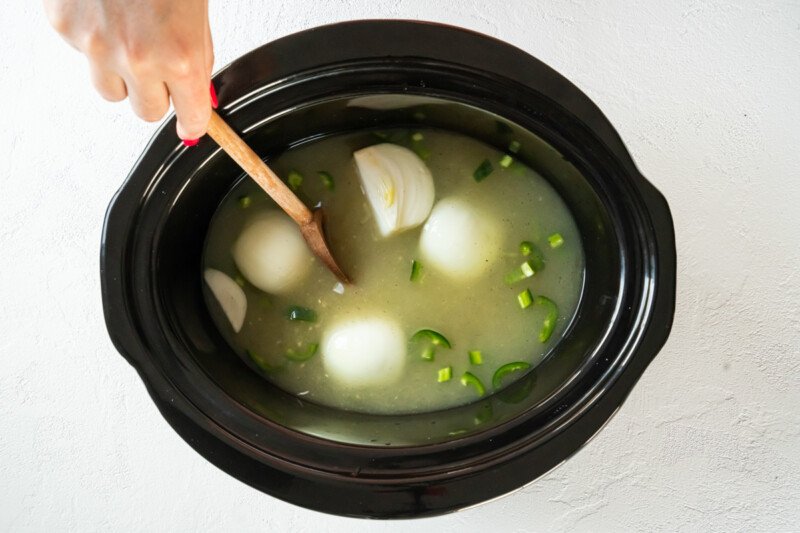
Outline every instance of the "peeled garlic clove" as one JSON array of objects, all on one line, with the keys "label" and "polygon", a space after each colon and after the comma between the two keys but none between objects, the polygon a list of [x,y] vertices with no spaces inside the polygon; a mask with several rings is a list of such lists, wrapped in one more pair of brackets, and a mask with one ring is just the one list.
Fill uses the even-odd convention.
[{"label": "peeled garlic clove", "polygon": [[239,285],[226,274],[218,270],[209,268],[204,271],[204,278],[210,289],[236,333],[240,331],[243,325],[247,308],[247,301],[245,293]]},{"label": "peeled garlic clove", "polygon": [[373,213],[381,235],[386,237],[422,224],[430,213],[434,199],[434,187],[432,175],[423,161],[412,150],[393,144],[385,143],[368,147],[355,152],[354,157],[363,189]]}]

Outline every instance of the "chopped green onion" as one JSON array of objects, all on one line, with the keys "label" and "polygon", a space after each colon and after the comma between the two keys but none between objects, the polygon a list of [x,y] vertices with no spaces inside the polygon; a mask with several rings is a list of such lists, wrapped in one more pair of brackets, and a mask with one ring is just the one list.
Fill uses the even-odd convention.
[{"label": "chopped green onion", "polygon": [[558,306],[551,300],[544,296],[537,296],[534,300],[535,303],[546,308],[547,313],[543,322],[542,328],[539,333],[538,340],[543,343],[548,341],[552,334],[557,322],[558,316]]},{"label": "chopped green onion", "polygon": [[521,146],[519,142],[515,140],[509,144],[508,149],[510,152],[516,154],[519,150]]},{"label": "chopped green onion", "polygon": [[248,208],[252,203],[252,200],[250,196],[246,195],[238,197],[238,203],[241,208],[244,209]]},{"label": "chopped green onion", "polygon": [[410,279],[410,281],[415,282],[421,280],[423,273],[423,267],[421,263],[415,260],[412,260]]},{"label": "chopped green onion", "polygon": [[332,175],[325,171],[318,171],[318,174],[325,188],[331,191],[335,190],[335,183]]},{"label": "chopped green onion", "polygon": [[500,162],[499,160],[499,165],[504,168],[508,168],[513,162],[513,159],[510,155],[506,154],[501,158]]},{"label": "chopped green onion", "polygon": [[427,340],[435,346],[441,346],[448,349],[451,349],[451,344],[442,334],[430,329],[423,329],[418,331],[412,336],[411,340],[415,342],[423,340]]},{"label": "chopped green onion", "polygon": [[530,263],[536,273],[544,268],[544,256],[540,249],[535,244],[530,241],[522,241],[519,246],[520,254],[526,257],[530,257]]},{"label": "chopped green onion", "polygon": [[495,390],[499,389],[502,385],[502,382],[505,376],[511,373],[527,369],[531,366],[528,362],[514,362],[503,365],[496,370],[492,379],[492,385]]},{"label": "chopped green onion", "polygon": [[473,365],[480,365],[483,363],[482,354],[481,350],[472,350],[468,352],[470,363]]},{"label": "chopped green onion", "polygon": [[558,248],[564,244],[564,240],[560,233],[554,233],[547,238],[551,248]]},{"label": "chopped green onion", "polygon": [[493,411],[492,404],[487,402],[479,408],[475,415],[473,420],[475,425],[479,425],[484,423],[490,419],[493,415]]},{"label": "chopped green onion", "polygon": [[386,140],[389,138],[389,134],[385,132],[379,131],[375,131],[371,133],[373,134],[372,135],[381,140]]},{"label": "chopped green onion", "polygon": [[533,296],[530,289],[526,289],[517,295],[517,299],[519,304],[522,309],[525,309],[531,306],[533,302]]},{"label": "chopped green onion", "polygon": [[505,283],[510,285],[518,282],[533,276],[536,272],[531,261],[528,260],[515,270],[505,275],[504,279]]},{"label": "chopped green onion", "polygon": [[460,381],[462,385],[467,386],[472,386],[476,391],[479,397],[485,395],[485,388],[479,378],[467,370],[462,376]]},{"label": "chopped green onion", "polygon": [[420,111],[415,111],[412,116],[415,120],[420,121],[424,121],[426,117],[425,113],[424,113]]},{"label": "chopped green onion", "polygon": [[317,318],[317,315],[315,311],[311,309],[299,306],[292,306],[288,308],[286,316],[289,320],[296,321],[315,322]]},{"label": "chopped green onion", "polygon": [[451,380],[452,376],[452,367],[450,366],[438,369],[438,373],[437,382],[442,383]]},{"label": "chopped green onion", "polygon": [[285,355],[287,359],[298,362],[306,361],[315,355],[318,349],[319,344],[315,343],[311,343],[303,350],[296,350],[291,348],[287,350]]},{"label": "chopped green onion", "polygon": [[266,373],[276,372],[284,367],[281,365],[271,365],[264,359],[253,351],[248,349],[249,350],[245,350],[246,355],[263,371]]},{"label": "chopped green onion", "polygon": [[489,159],[485,159],[476,169],[473,174],[473,177],[476,182],[480,182],[490,175],[493,171],[493,167]]},{"label": "chopped green onion", "polygon": [[419,142],[423,140],[424,138],[423,134],[420,132],[416,132],[411,135],[411,137],[412,141],[417,142]]},{"label": "chopped green onion", "polygon": [[425,348],[421,354],[421,358],[424,360],[429,361],[433,361],[435,357],[435,348],[431,346],[429,346]]},{"label": "chopped green onion", "polygon": [[302,184],[303,180],[303,176],[297,170],[293,170],[288,173],[287,182],[290,188],[295,191],[299,189]]}]

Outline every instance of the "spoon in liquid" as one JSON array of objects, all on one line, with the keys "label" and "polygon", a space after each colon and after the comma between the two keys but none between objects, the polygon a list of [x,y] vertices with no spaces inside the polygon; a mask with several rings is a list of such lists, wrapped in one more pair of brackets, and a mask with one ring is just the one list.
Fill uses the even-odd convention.
[{"label": "spoon in liquid", "polygon": [[321,207],[310,210],[219,115],[213,109],[207,128],[207,133],[299,226],[302,234],[310,249],[341,282],[347,284],[352,282],[337,263],[326,241],[323,228],[324,213]]}]

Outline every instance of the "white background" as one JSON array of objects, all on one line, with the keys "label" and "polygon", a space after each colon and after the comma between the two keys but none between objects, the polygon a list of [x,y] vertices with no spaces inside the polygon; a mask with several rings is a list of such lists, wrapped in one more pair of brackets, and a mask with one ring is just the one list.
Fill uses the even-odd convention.
[{"label": "white background", "polygon": [[438,20],[487,33],[525,49],[567,76],[597,102],[619,131],[642,171],[668,198],[676,223],[678,255],[678,302],[672,336],[612,422],[575,457],[520,492],[478,508],[436,519],[376,523],[328,516],[300,509],[259,493],[213,467],[182,441],[160,416],[133,370],[118,356],[106,335],[99,298],[98,253],[104,208],[157,126],[136,121],[125,104],[107,104],[91,91],[84,60],[48,29],[38,1],[4,1],[0,30],[0,530],[19,531],[419,531],[783,531],[800,529],[800,42],[800,4],[796,1],[570,2],[397,0],[211,1],[218,67],[264,42],[313,25],[346,19],[387,17]]}]

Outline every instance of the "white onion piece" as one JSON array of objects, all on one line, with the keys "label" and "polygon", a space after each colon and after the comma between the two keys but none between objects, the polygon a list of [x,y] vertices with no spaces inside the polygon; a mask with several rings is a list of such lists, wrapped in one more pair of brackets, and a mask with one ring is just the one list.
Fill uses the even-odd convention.
[{"label": "white onion piece", "polygon": [[247,306],[247,301],[246,296],[242,288],[232,279],[228,275],[218,270],[209,268],[204,271],[204,278],[211,291],[230,323],[236,333],[240,331],[243,325],[246,314]]},{"label": "white onion piece", "polygon": [[455,198],[447,198],[438,202],[422,230],[420,241],[420,249],[424,260],[439,270],[457,279],[471,279],[482,275],[500,255],[502,234],[496,222],[461,199]]},{"label": "white onion piece", "polygon": [[323,363],[327,373],[336,380],[348,386],[361,387],[384,385],[395,381],[402,375],[406,357],[406,341],[401,329],[392,321],[375,317],[348,320],[336,325],[325,332],[321,342]]},{"label": "white onion piece", "polygon": [[363,189],[371,208],[381,236],[386,237],[422,224],[430,213],[434,199],[434,187],[432,175],[423,161],[412,150],[393,144],[385,143],[368,147],[357,151],[353,154]]},{"label": "white onion piece", "polygon": [[245,278],[258,288],[269,293],[279,293],[290,290],[299,284],[309,273],[313,257],[297,225],[284,212],[274,211],[267,211],[258,214],[249,221],[235,243],[232,252],[235,263]]}]

